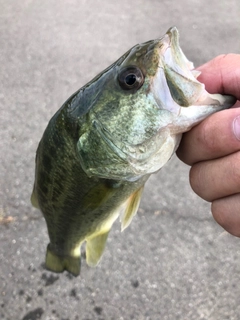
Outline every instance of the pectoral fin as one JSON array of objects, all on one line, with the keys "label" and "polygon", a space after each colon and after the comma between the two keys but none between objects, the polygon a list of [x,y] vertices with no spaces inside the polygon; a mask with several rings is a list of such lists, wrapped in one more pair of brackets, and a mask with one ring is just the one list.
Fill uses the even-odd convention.
[{"label": "pectoral fin", "polygon": [[121,219],[121,231],[122,231],[129,226],[133,218],[137,212],[141,198],[141,197],[144,187],[142,187],[134,193],[128,198],[126,208],[124,213]]}]

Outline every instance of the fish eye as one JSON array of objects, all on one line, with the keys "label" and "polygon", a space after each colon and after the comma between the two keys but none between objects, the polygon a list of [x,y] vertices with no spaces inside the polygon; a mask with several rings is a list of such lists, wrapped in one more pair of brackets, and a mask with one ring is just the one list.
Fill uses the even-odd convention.
[{"label": "fish eye", "polygon": [[129,66],[124,68],[120,71],[120,72],[118,76],[118,82],[122,89],[127,90],[131,90],[135,89],[135,90],[139,89],[142,85],[144,81],[144,77],[141,70],[138,67],[134,66]]}]

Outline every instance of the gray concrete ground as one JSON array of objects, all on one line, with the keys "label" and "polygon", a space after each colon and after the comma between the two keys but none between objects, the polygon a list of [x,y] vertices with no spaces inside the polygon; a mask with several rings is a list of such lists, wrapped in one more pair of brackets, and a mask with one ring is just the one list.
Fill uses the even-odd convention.
[{"label": "gray concrete ground", "polygon": [[188,58],[198,65],[221,53],[240,52],[240,0],[164,1],[129,1],[125,0],[117,1],[78,0],[64,1],[0,0],[0,134],[0,156],[1,162],[0,183],[0,320],[11,320],[91,320],[113,320],[204,319],[209,320],[240,319],[240,240],[225,233],[214,221],[210,212],[210,205],[200,199],[191,191],[188,181],[188,167],[175,158],[148,182],[138,214],[129,228],[122,234],[117,221],[110,235],[104,256],[99,266],[94,269],[88,268],[83,260],[81,277],[74,278],[65,273],[55,274],[44,270],[44,256],[48,240],[45,222],[40,213],[31,207],[29,200],[34,177],[34,164],[35,150],[48,121],[53,114],[69,96],[133,45],[162,35],[172,24],[179,28],[181,45]]}]

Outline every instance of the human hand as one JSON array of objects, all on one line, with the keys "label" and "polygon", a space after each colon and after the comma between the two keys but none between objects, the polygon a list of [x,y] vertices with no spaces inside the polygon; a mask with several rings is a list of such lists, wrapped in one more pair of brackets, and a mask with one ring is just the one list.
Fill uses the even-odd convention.
[{"label": "human hand", "polygon": [[204,83],[208,92],[213,93],[230,94],[236,97],[238,100],[233,108],[216,113],[212,115],[184,135],[177,152],[178,157],[187,164],[192,166],[190,172],[190,183],[193,190],[201,197],[207,201],[211,202],[211,208],[213,216],[218,223],[226,230],[233,235],[240,237],[240,108],[240,55],[234,54],[220,55],[197,69],[202,72],[198,79],[199,81]]}]

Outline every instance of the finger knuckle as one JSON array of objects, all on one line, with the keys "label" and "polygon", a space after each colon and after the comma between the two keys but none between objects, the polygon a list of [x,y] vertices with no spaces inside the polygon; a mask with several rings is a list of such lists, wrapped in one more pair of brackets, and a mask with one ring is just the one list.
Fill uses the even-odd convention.
[{"label": "finger knuckle", "polygon": [[209,195],[207,191],[206,184],[207,179],[206,175],[206,171],[204,166],[202,163],[198,163],[194,165],[193,165],[191,169],[190,170],[189,179],[191,187],[196,194],[202,198],[207,201],[210,201]]},{"label": "finger knuckle", "polygon": [[226,231],[233,235],[237,237],[240,237],[240,218],[238,208],[239,208],[240,200],[240,194],[235,194],[235,195],[228,197],[215,200],[212,204],[211,209],[213,216],[217,223],[223,227]]},{"label": "finger knuckle", "polygon": [[211,121],[204,121],[202,125],[202,133],[199,137],[199,142],[201,145],[205,150],[207,154],[213,154],[218,152],[219,150],[219,137],[221,137],[221,133],[219,129],[215,125],[213,128]]},{"label": "finger knuckle", "polygon": [[230,166],[229,164],[230,171],[229,175],[229,179],[232,179],[233,183],[234,181],[234,185],[237,189],[238,186],[240,192],[240,151],[236,152],[230,157],[232,158],[229,162]]}]

